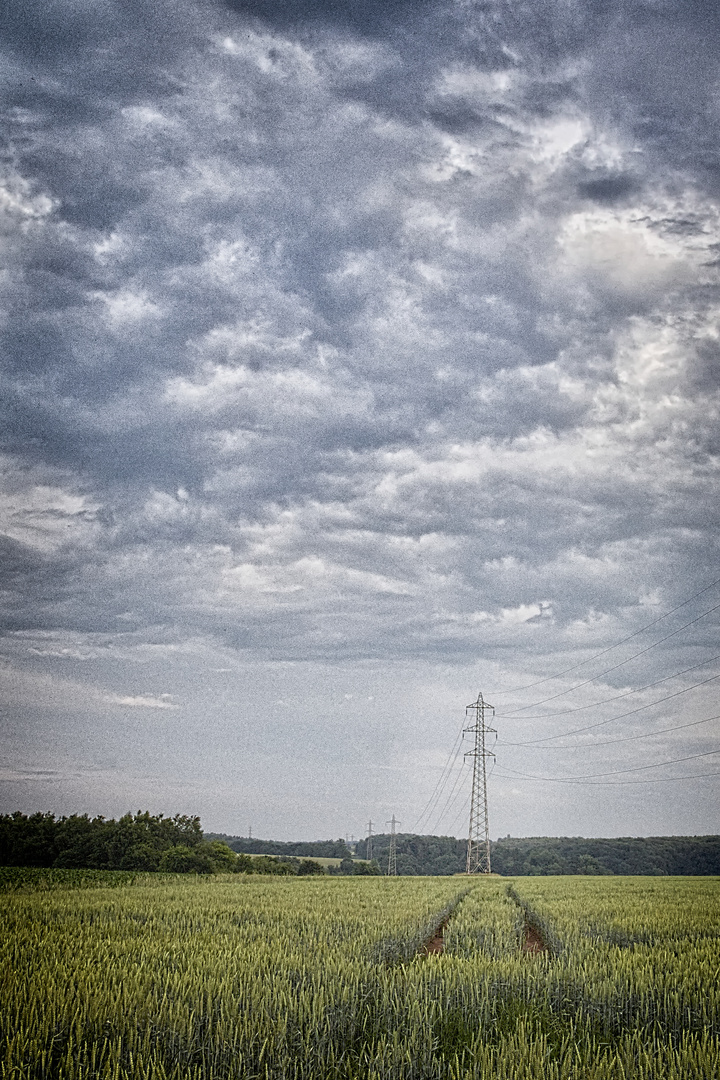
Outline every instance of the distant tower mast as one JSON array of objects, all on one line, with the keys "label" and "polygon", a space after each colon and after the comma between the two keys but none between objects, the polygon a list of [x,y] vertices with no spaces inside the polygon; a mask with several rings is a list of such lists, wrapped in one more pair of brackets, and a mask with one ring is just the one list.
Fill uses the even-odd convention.
[{"label": "distant tower mast", "polygon": [[370,819],[367,826],[368,834],[366,844],[366,858],[368,861],[372,861],[372,844],[373,828],[373,824]]},{"label": "distant tower mast", "polygon": [[388,876],[397,876],[396,851],[396,826],[402,823],[395,819],[395,815],[393,814],[391,821],[386,823],[391,825],[390,845],[388,861]]},{"label": "distant tower mast", "polygon": [[463,756],[473,758],[473,773],[469,829],[466,864],[466,874],[491,873],[486,766],[486,758],[496,756],[486,748],[486,734],[497,731],[486,724],[486,712],[494,715],[494,708],[483,699],[480,692],[476,701],[466,707],[466,715],[474,715],[474,720],[463,732],[474,732],[475,738],[474,747]]}]

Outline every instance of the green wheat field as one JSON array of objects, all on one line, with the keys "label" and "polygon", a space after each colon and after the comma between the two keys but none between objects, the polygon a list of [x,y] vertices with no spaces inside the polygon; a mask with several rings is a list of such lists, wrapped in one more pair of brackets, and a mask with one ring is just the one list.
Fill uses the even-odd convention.
[{"label": "green wheat field", "polygon": [[[284,1080],[466,1078],[516,1080],[685,1080],[718,1077],[720,978],[720,878],[344,878],[178,877],[102,872],[5,871],[0,879],[2,922],[0,1071],[3,1079],[187,1080],[205,1078]],[[444,920],[444,953],[425,957],[422,946]],[[534,954],[522,948],[530,926],[547,950]]]}]

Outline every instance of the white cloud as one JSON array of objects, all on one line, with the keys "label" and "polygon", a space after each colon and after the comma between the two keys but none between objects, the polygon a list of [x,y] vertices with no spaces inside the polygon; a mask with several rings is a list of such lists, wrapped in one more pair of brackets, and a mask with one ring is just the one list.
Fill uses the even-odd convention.
[{"label": "white cloud", "polygon": [[132,325],[147,319],[158,317],[161,313],[160,306],[151,299],[144,290],[138,291],[127,289],[113,294],[97,293],[96,297],[106,305],[108,323],[112,329],[122,331],[128,324]]},{"label": "white cloud", "polygon": [[9,454],[3,457],[3,467],[0,482],[0,530],[4,535],[41,551],[51,551],[63,548],[77,548],[90,544],[98,535],[97,511],[99,507],[97,502],[85,495],[72,490],[70,486],[42,482],[42,470],[21,469]]},{"label": "white cloud", "polygon": [[103,701],[113,705],[123,706],[132,708],[157,709],[177,709],[181,707],[172,701],[172,695],[164,694],[159,696],[143,695],[103,695]]}]

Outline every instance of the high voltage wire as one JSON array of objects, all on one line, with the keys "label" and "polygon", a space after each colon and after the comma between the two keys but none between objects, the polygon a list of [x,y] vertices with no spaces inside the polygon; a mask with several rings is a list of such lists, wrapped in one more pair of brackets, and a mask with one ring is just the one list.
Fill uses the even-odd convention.
[{"label": "high voltage wire", "polygon": [[503,745],[542,747],[543,743],[550,742],[560,738],[567,737],[604,726],[617,720],[633,715],[681,695],[720,678],[720,673],[707,679],[680,690],[663,698],[602,721],[565,732],[531,741],[518,743],[512,742],[507,742]]},{"label": "high voltage wire", "polygon": [[[449,807],[454,804],[458,796],[461,792],[459,786],[464,774],[462,767],[456,775],[455,781],[448,796],[441,812],[435,819],[432,832],[435,832],[448,811]],[[455,760],[456,760],[461,748],[459,747]],[[448,773],[447,781],[449,779],[450,773]]]},{"label": "high voltage wire", "polygon": [[591,679],[586,680],[554,695],[511,711],[503,717],[507,719],[515,719],[514,714],[533,708],[563,696],[577,689],[595,682],[600,678],[616,670],[661,644],[713,612],[720,609],[719,603],[706,612],[673,631],[669,634],[608,669],[600,673]]},{"label": "high voltage wire", "polygon": [[652,682],[599,701],[553,713],[547,713],[521,717],[510,714],[495,713],[496,719],[529,720],[542,720],[570,715],[579,711],[584,711],[608,703],[619,700],[661,684],[672,679],[707,665],[720,658],[720,653],[708,659]]},{"label": "high voltage wire", "polygon": [[[719,719],[720,717],[711,717],[706,719],[621,739],[610,740],[603,743],[583,744],[566,747],[555,747],[543,746],[542,743],[590,730],[637,713],[660,703],[657,701],[600,722],[534,742],[520,743],[504,742],[503,745],[522,747],[527,746],[544,750],[577,749],[584,749],[636,740],[704,724]],[[415,831],[422,820],[436,810],[452,774],[462,748],[462,740],[463,728],[457,736],[431,797],[422,813],[413,826],[411,831]],[[456,774],[454,782],[441,811],[435,819],[431,832],[435,832],[448,812],[455,804],[460,793],[459,786],[463,774],[462,769]],[[554,782],[579,782],[580,778],[542,778],[520,773],[515,773],[500,766],[503,771],[512,773],[517,776],[532,779],[544,779]],[[720,674],[683,689],[669,697],[675,697],[720,678]],[[636,769],[620,770],[618,772],[633,772],[660,766],[643,766]],[[453,828],[463,809],[456,816],[451,826]],[[592,774],[599,776],[612,774]],[[702,776],[717,774],[698,774]],[[684,779],[682,778],[663,778],[667,779]]]},{"label": "high voltage wire", "polygon": [[[445,785],[460,752],[462,744],[463,728],[461,727],[456,738],[440,776],[437,781],[434,790],[422,812],[413,825],[411,831],[415,832],[420,823],[427,814],[431,813],[434,808],[433,803],[438,803]],[[447,769],[447,777],[445,774]]]},{"label": "high voltage wire", "polygon": [[[429,827],[429,823],[431,818],[436,811],[444,794],[453,772],[462,749],[462,740],[454,753],[452,761],[443,778],[440,786],[431,800],[432,806],[429,802],[414,828],[414,830],[422,819],[426,817],[426,826]],[[453,783],[452,792],[456,788],[458,780],[458,776],[462,776],[462,768],[455,776],[455,782]]]},{"label": "high voltage wire", "polygon": [[459,784],[463,777],[463,771],[461,768],[457,774],[454,784],[440,814],[435,820],[434,828],[436,828],[445,815],[450,804],[457,792]]},{"label": "high voltage wire", "polygon": [[530,776],[520,773],[510,773],[507,778],[518,778],[544,780],[559,782],[572,782],[582,786],[627,786],[644,784],[677,782],[692,779],[703,779],[716,776],[720,776],[720,772],[709,772],[698,774],[691,774],[678,777],[666,777],[646,778],[632,781],[628,780],[624,781],[554,781],[554,778],[543,778]]},{"label": "high voltage wire", "polygon": [[586,750],[601,746],[607,746],[650,737],[707,723],[718,718],[712,717],[702,720],[696,721],[681,725],[677,725],[651,732],[647,732],[637,735],[607,741],[581,744],[576,744],[572,746],[543,746],[539,744],[527,743],[506,743],[502,745],[521,746],[531,746],[537,749],[547,750],[580,749]]},{"label": "high voltage wire", "polygon": [[[450,806],[443,816],[439,818],[435,825],[435,834],[439,831],[441,823],[454,809],[458,802],[458,800],[463,794],[463,790],[461,787],[457,793]],[[465,794],[461,804],[461,809],[456,814],[451,824],[448,828],[452,828],[461,816],[470,801],[470,794]]]},{"label": "high voltage wire", "polygon": [[[690,755],[679,758],[657,763],[625,769],[607,770],[609,771],[572,777],[546,777],[516,772],[512,770],[507,770],[504,766],[499,766],[503,771],[522,778],[549,782],[570,783],[576,783],[601,777],[639,772],[662,767],[669,765],[720,754],[720,749],[712,751]],[[720,719],[720,716],[709,718],[709,720]],[[668,778],[672,779],[682,779],[680,778]]]},{"label": "high voltage wire", "polygon": [[496,690],[491,693],[496,697],[502,695],[517,693],[556,679],[602,656],[637,636],[684,607],[720,583],[720,577],[707,586],[697,592],[683,602],[626,637],[586,659],[578,662],[554,674],[535,681],[522,687],[517,687],[506,690]]},{"label": "high voltage wire", "polygon": [[470,802],[470,796],[467,796],[460,809],[451,823],[448,827],[448,831],[446,835],[451,835],[458,822],[468,810]]}]

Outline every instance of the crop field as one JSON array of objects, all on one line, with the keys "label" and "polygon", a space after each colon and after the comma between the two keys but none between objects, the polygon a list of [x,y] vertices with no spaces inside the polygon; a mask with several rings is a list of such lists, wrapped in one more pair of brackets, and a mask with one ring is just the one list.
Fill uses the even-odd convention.
[{"label": "crop field", "polygon": [[[196,1080],[207,1078],[250,1080],[401,1080],[489,1080],[635,1080],[716,1080],[720,1055],[720,880],[712,878],[537,878],[207,877],[154,875],[78,877],[67,871],[53,884],[48,872],[2,879],[0,1076],[8,1079]],[[444,924],[444,952],[430,956],[423,947]]]}]

